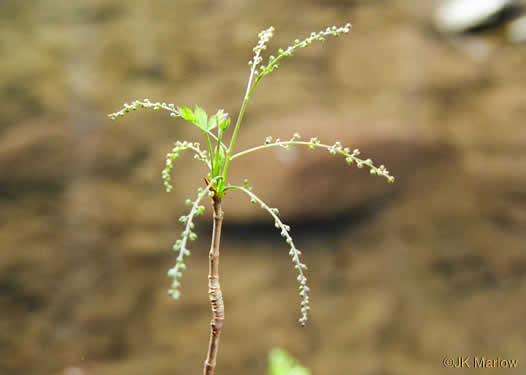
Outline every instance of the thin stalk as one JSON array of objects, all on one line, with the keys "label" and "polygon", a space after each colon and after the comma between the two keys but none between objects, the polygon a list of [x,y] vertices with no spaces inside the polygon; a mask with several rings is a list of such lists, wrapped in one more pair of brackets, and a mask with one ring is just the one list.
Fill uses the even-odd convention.
[{"label": "thin stalk", "polygon": [[[210,132],[204,132],[207,141],[209,152],[210,165],[210,169],[213,170],[215,164],[214,161],[214,157],[212,149],[212,146],[209,135]],[[218,140],[218,148],[219,146],[220,140]],[[214,177],[216,176],[211,176]]]},{"label": "thin stalk", "polygon": [[[223,131],[219,127],[218,132],[218,138],[217,145],[215,153],[215,161],[214,163],[217,168],[217,172],[215,172],[219,174],[222,173],[221,168],[222,164],[224,163],[224,159],[220,161],[221,143],[222,143]],[[224,179],[220,179],[219,181],[218,188],[215,190],[221,194],[217,197],[221,199],[223,195]]]},{"label": "thin stalk", "polygon": [[[280,146],[281,147],[289,145],[307,145],[307,146],[312,144],[311,142],[303,141],[280,141],[282,142],[271,143],[253,147],[251,148],[235,154],[231,156],[231,160],[255,151],[268,148]],[[328,148],[331,146],[327,145],[318,144],[316,147],[329,149]]]},{"label": "thin stalk", "polygon": [[223,325],[224,317],[224,305],[219,280],[219,255],[221,231],[223,217],[223,213],[221,209],[221,199],[214,196],[212,199],[213,211],[213,231],[209,256],[208,294],[212,312],[212,319],[210,323],[210,336],[207,357],[204,364],[203,375],[214,375],[219,344],[219,340]]},{"label": "thin stalk", "polygon": [[225,163],[222,176],[225,181],[227,176],[228,169],[230,162],[230,156],[232,155],[233,147],[235,143],[240,126],[245,112],[247,107],[248,102],[252,93],[253,89],[252,81],[257,68],[256,60],[259,56],[259,51],[255,57],[254,62],[252,65],[250,73],[246,91],[236,123],[227,152],[225,159]]},{"label": "thin stalk", "polygon": [[[230,162],[230,156],[232,152],[240,125],[250,97],[248,96],[248,92],[247,90],[247,94],[244,99],[235,127],[231,140],[226,156],[225,160],[225,164],[222,175],[225,180],[226,180],[228,169]],[[251,80],[252,78],[252,74],[250,79]]]},{"label": "thin stalk", "polygon": [[223,134],[223,130],[222,132],[220,128],[218,131],[218,139],[216,148],[215,153],[215,158],[214,165],[218,165],[219,161],[220,144],[222,139]]}]

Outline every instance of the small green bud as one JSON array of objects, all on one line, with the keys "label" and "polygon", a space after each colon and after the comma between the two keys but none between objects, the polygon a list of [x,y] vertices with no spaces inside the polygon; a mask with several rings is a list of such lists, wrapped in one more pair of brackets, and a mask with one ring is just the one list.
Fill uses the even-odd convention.
[{"label": "small green bud", "polygon": [[171,295],[173,299],[178,300],[180,297],[180,292],[178,290],[174,289],[173,289],[169,291],[169,295]]}]

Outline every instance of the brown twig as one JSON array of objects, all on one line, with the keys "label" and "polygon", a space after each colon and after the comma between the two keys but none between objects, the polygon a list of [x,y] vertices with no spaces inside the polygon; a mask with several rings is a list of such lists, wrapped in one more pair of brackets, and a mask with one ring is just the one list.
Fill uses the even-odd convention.
[{"label": "brown twig", "polygon": [[203,375],[214,375],[220,335],[222,330],[224,318],[224,305],[219,280],[219,256],[221,229],[223,218],[223,213],[221,209],[221,198],[212,197],[213,213],[213,231],[209,256],[209,261],[208,292],[212,313],[212,319],[210,323],[210,337],[207,356],[204,365]]}]

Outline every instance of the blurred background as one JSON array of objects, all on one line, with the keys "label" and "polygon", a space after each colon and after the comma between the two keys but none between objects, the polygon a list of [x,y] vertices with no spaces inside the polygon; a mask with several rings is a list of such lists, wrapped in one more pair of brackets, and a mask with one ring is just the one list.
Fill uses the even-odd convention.
[{"label": "blurred background", "polygon": [[498,1],[483,9],[435,0],[307,0],[303,1],[183,0],[123,0],[34,1],[2,0],[0,4],[0,308],[0,373],[12,375],[200,374],[208,340],[207,257],[210,235],[210,207],[199,220],[198,233],[182,284],[182,298],[176,303],[166,294],[171,282],[166,273],[176,260],[170,249],[183,227],[176,219],[187,211],[183,200],[194,197],[207,172],[188,155],[176,162],[173,193],[164,193],[160,174],[166,154],[176,140],[202,140],[195,128],[163,112],[141,111],[112,123],[105,115],[141,98],[193,107],[196,103],[212,114],[222,107],[236,119],[248,77],[248,65],[258,32],[272,25],[277,28],[268,53],[331,25],[354,24],[351,34],[300,51],[261,83],[250,102],[237,149],[262,144],[266,136],[290,138],[296,130],[306,139],[316,136],[329,145],[337,140],[386,166],[398,180],[393,185],[322,151],[268,150],[232,162],[232,184],[247,178],[261,198],[280,210],[304,256],[312,292],[310,321],[305,329],[298,328],[299,308],[296,277],[286,245],[265,213],[237,192],[228,193],[224,201],[225,214],[221,266],[226,315],[218,362],[218,374],[265,374],[269,349],[283,346],[315,374],[396,375],[449,373],[442,363],[444,357],[477,356],[519,360],[519,370],[487,369],[485,374],[518,373],[526,364],[526,293],[526,50],[522,44],[519,1]]}]

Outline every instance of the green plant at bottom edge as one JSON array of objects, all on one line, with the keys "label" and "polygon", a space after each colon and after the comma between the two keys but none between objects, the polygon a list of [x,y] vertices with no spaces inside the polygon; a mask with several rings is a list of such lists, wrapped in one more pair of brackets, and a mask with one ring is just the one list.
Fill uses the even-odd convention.
[{"label": "green plant at bottom edge", "polygon": [[269,363],[267,375],[311,375],[311,371],[302,366],[297,360],[284,350],[280,348],[273,348],[269,354]]}]

